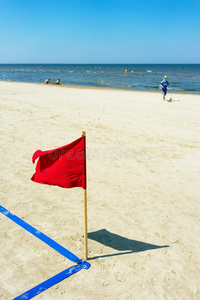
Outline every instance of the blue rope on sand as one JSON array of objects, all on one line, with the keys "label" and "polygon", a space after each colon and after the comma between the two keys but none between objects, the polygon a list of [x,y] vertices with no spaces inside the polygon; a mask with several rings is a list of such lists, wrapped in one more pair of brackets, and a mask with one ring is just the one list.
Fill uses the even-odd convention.
[{"label": "blue rope on sand", "polygon": [[82,269],[87,269],[91,266],[88,262],[84,261],[84,262],[68,250],[47,236],[30,225],[15,215],[14,215],[6,209],[0,205],[0,212],[20,226],[35,236],[42,241],[61,254],[73,262],[77,263],[77,265],[69,268],[56,275],[40,284],[32,289],[21,295],[13,299],[14,300],[27,299],[27,300],[32,298],[45,290],[59,282],[64,279],[81,270]]}]

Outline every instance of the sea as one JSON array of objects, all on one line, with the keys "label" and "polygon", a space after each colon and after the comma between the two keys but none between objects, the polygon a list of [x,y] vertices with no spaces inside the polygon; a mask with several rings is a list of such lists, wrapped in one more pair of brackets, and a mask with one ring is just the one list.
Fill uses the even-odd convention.
[{"label": "sea", "polygon": [[[145,91],[159,91],[159,85],[165,75],[168,75],[169,88],[168,92],[189,93],[200,94],[200,64],[0,64],[0,81],[12,81],[38,83],[44,83],[46,79],[50,78],[51,83],[55,83],[59,77],[62,84],[78,86],[93,87],[102,87],[118,89]],[[126,67],[128,71],[126,75],[125,71]]]}]

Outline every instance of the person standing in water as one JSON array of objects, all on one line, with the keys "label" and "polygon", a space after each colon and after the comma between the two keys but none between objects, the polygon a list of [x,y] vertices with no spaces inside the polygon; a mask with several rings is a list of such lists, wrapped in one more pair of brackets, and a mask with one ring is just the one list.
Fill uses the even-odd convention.
[{"label": "person standing in water", "polygon": [[169,82],[167,80],[167,76],[164,76],[163,80],[160,84],[161,89],[162,88],[163,100],[164,102],[167,93],[168,85],[169,87]]}]

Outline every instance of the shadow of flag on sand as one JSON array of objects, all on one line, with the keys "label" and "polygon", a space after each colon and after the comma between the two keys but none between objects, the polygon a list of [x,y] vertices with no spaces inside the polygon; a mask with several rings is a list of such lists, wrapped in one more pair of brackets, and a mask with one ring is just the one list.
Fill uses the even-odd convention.
[{"label": "shadow of flag on sand", "polygon": [[88,233],[88,238],[92,240],[96,241],[106,246],[114,249],[120,251],[124,251],[121,253],[110,254],[106,255],[93,257],[93,259],[98,258],[127,254],[144,251],[156,249],[169,247],[168,245],[160,246],[142,242],[134,240],[129,239],[116,234],[110,232],[105,229],[102,229],[97,231]]}]

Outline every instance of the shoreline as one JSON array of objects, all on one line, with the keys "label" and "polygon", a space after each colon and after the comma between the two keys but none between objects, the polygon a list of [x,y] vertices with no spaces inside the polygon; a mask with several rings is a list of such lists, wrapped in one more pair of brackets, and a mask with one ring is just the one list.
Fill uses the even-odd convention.
[{"label": "shoreline", "polygon": [[[129,88],[108,87],[106,86],[96,86],[78,85],[62,84],[58,85],[55,83],[46,84],[41,82],[31,82],[23,81],[5,80],[0,80],[0,82],[19,83],[19,84],[23,83],[24,84],[28,84],[43,85],[56,86],[68,88],[86,89],[103,90],[124,91],[131,92],[152,93],[161,94],[163,93],[161,91],[158,87],[158,90],[137,89]],[[182,91],[181,92],[179,91],[170,90],[167,94],[171,94],[192,95],[196,96],[200,95],[200,92]]]}]

